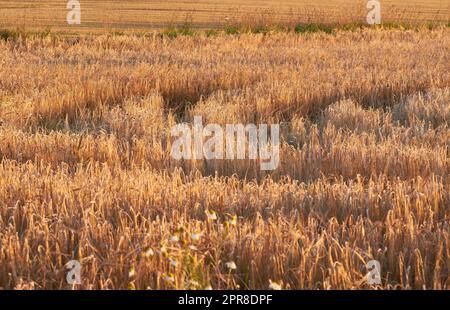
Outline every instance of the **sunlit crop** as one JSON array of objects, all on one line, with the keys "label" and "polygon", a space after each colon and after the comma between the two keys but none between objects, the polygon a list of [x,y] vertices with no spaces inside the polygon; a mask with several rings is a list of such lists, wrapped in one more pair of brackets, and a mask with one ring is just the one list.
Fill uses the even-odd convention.
[{"label": "sunlit crop", "polygon": [[[381,264],[382,289],[450,289],[450,67],[450,28],[438,27],[432,30],[370,29],[299,34],[290,32],[263,34],[177,36],[154,35],[36,36],[20,36],[0,41],[0,287],[7,289],[67,289],[65,264],[72,258],[81,262],[81,284],[72,288],[93,289],[354,289],[376,288],[365,283],[366,262],[377,259]],[[281,131],[280,167],[273,171],[261,171],[256,160],[174,160],[170,155],[170,127],[179,122],[190,122],[199,114],[209,123],[280,123]]]}]

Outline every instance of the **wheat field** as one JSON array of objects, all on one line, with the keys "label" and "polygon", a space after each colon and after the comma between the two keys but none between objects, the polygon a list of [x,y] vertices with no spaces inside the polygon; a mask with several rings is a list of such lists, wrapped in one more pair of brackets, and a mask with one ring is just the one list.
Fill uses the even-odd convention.
[{"label": "wheat field", "polygon": [[[0,0],[0,28],[51,29],[55,31],[89,32],[116,31],[144,31],[148,29],[162,29],[177,25],[189,25],[193,28],[215,28],[230,25],[291,25],[299,23],[334,23],[365,22],[367,0],[282,0],[278,1],[258,0],[164,0],[129,0],[125,1],[111,0],[81,0],[82,22],[79,26],[68,26],[66,22],[67,11],[66,7],[67,1],[55,0],[36,0],[32,1],[14,0]],[[448,22],[450,18],[450,2],[446,0],[382,0],[382,14],[384,22]]]},{"label": "wheat field", "polygon": [[[371,28],[304,33],[284,32],[227,34],[222,32],[169,36],[156,31],[142,34],[95,33],[68,37],[53,33],[5,35],[0,40],[0,289],[450,289],[450,28],[443,26],[396,29]],[[280,166],[274,171],[260,171],[258,160],[175,160],[169,152],[173,141],[169,130],[177,123],[190,123],[199,115],[208,123],[278,123],[281,129]],[[67,285],[65,264],[73,259],[81,261],[81,285]],[[369,285],[366,280],[368,261],[380,261],[382,285]],[[208,23],[210,3],[197,2],[206,12],[198,17]],[[132,17],[124,13],[115,22]],[[139,4],[130,0],[129,11]]]}]

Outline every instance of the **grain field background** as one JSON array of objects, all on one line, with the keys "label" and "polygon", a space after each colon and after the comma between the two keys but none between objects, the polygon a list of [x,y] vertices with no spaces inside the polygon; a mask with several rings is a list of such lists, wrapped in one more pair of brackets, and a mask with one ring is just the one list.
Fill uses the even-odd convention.
[{"label": "grain field background", "polygon": [[[0,106],[0,289],[450,289],[450,37],[448,1],[418,1],[412,8],[405,5],[406,1],[384,1],[399,6],[385,15],[415,21],[415,28],[393,27],[336,28],[329,31],[289,31],[228,33],[225,28],[236,23],[261,22],[247,15],[257,8],[270,13],[263,23],[301,23],[295,9],[311,13],[308,23],[350,23],[366,19],[365,4],[350,11],[338,4],[350,1],[326,1],[314,7],[309,1],[286,1],[279,5],[259,0],[242,2],[236,1],[122,1],[82,1],[83,22],[77,29],[64,25],[65,3],[57,1],[0,1]],[[199,114],[207,124],[276,123],[281,127],[280,166],[274,171],[260,171],[258,160],[176,160],[170,155],[172,125],[183,122],[190,124]],[[185,22],[188,17],[190,28],[218,28],[217,32],[186,32],[175,35],[163,31],[173,23]],[[81,285],[67,284],[65,263],[74,259],[81,262]],[[382,284],[367,284],[367,261],[380,261]],[[56,31],[82,31],[84,35],[67,36],[51,32],[26,32],[51,26]],[[147,33],[125,33],[143,28]]]},{"label": "grain field background", "polygon": [[[322,1],[304,0],[284,0],[278,1],[256,0],[206,0],[192,1],[168,0],[164,1],[152,0],[129,0],[125,1],[111,0],[102,1],[86,0],[80,1],[83,14],[81,25],[68,27],[66,21],[66,1],[56,0],[38,0],[34,1],[0,0],[0,27],[16,27],[30,29],[40,29],[49,28],[55,31],[95,32],[107,30],[132,31],[144,31],[148,29],[161,29],[182,24],[188,24],[193,28],[215,28],[230,25],[291,25],[299,23],[334,23],[365,22],[367,13],[367,0],[326,0]],[[382,5],[382,14],[384,22],[448,22],[450,18],[450,0],[383,0]]]}]

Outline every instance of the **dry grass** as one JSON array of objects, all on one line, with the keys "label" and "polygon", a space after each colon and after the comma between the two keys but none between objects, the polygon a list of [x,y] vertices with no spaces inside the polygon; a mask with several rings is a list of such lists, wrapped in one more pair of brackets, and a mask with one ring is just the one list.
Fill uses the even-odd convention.
[{"label": "dry grass", "polygon": [[[180,37],[99,35],[74,39],[51,36],[0,40],[0,288],[66,289],[64,264],[72,258],[82,261],[82,286],[87,289],[166,288],[268,289],[270,279],[286,288],[355,289],[369,288],[364,280],[366,262],[374,258],[381,262],[384,289],[450,289],[450,129],[450,35],[448,27],[431,31],[367,30],[348,32],[303,34],[283,33]],[[206,123],[280,122],[282,126],[281,164],[278,170],[263,174],[254,161],[176,161],[171,158],[169,128],[177,121],[191,121],[194,115],[203,115]],[[237,270],[227,270],[226,262],[236,262]],[[218,219],[207,216],[214,211]]]},{"label": "dry grass", "polygon": [[[15,27],[27,29],[40,29],[49,27],[54,31],[92,32],[108,30],[129,31],[144,31],[148,29],[162,29],[174,26],[187,24],[194,28],[215,28],[219,26],[242,25],[262,26],[269,25],[294,25],[300,23],[365,23],[367,12],[367,0],[284,0],[278,1],[256,0],[194,0],[190,1],[170,0],[160,1],[156,0],[129,0],[125,1],[109,0],[81,0],[82,16],[82,24],[78,26],[67,26],[66,19],[67,10],[66,5],[67,1],[53,0],[27,1],[20,0],[12,1],[0,0],[0,28],[10,28]],[[441,0],[382,0],[382,14],[384,22],[424,22],[433,21],[448,22],[450,18],[450,2]]]}]

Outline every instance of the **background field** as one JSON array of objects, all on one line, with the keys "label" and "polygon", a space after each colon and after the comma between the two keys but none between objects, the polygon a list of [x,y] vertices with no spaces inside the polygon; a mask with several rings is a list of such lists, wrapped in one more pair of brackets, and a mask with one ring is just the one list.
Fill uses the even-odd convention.
[{"label": "background field", "polygon": [[[0,0],[0,27],[17,27],[29,29],[49,27],[53,30],[78,31],[125,30],[142,30],[167,27],[187,23],[194,28],[216,28],[224,25],[249,24],[270,24],[289,25],[301,23],[334,23],[365,22],[367,0],[327,0],[323,1],[301,0],[286,0],[276,1],[248,0],[244,2],[236,0],[220,0],[180,1],[176,0],[160,1],[137,0],[121,1],[99,1],[85,0],[81,1],[82,15],[82,27],[66,26],[66,1],[57,0],[35,1],[10,1]],[[450,2],[446,0],[383,0],[382,5],[382,15],[384,21],[420,22],[433,21],[448,22],[450,17]]]}]

